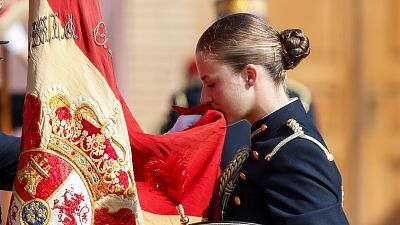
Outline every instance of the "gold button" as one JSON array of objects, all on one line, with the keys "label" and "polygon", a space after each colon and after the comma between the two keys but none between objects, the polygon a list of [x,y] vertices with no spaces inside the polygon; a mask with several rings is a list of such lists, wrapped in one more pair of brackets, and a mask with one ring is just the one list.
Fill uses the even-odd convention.
[{"label": "gold button", "polygon": [[262,132],[266,130],[268,127],[266,124],[262,124],[261,126],[261,130]]},{"label": "gold button", "polygon": [[252,153],[255,160],[258,160],[259,158],[259,153],[257,151],[253,151]]},{"label": "gold button", "polygon": [[270,161],[272,156],[270,155],[272,154],[267,154],[264,159],[267,161]]},{"label": "gold button", "polygon": [[239,175],[239,176],[242,180],[246,180],[246,175],[244,173],[240,172]]},{"label": "gold button", "polygon": [[240,204],[241,206],[241,201],[239,197],[238,196],[234,196],[234,200],[235,204],[239,206]]}]

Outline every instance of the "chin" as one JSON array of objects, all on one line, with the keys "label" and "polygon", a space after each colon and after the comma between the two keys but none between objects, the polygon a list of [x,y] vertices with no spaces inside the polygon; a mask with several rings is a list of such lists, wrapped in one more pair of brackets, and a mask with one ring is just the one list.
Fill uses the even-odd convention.
[{"label": "chin", "polygon": [[240,119],[237,119],[226,117],[226,123],[227,125],[231,125],[236,123],[240,121]]}]

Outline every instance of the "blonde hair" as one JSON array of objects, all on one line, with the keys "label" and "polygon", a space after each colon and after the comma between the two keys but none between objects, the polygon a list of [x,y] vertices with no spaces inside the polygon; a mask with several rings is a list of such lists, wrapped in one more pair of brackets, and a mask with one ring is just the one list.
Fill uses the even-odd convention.
[{"label": "blonde hair", "polygon": [[240,72],[247,64],[263,65],[271,75],[276,84],[283,83],[286,78],[285,71],[289,69],[293,69],[298,63],[310,53],[309,40],[300,29],[294,29],[286,30],[280,33],[262,19],[254,15],[246,13],[238,13],[219,19],[204,32],[197,43],[196,53],[202,55],[207,55],[216,60],[231,66],[235,72]]}]

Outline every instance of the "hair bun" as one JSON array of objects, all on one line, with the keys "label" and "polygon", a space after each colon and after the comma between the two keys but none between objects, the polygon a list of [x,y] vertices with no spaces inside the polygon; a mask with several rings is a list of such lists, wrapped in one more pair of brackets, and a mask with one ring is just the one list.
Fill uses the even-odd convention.
[{"label": "hair bun", "polygon": [[310,52],[309,43],[309,39],[305,35],[300,29],[288,29],[281,32],[279,36],[281,41],[282,46],[283,62],[284,69],[287,70],[295,68],[299,64],[301,60],[308,56]]}]

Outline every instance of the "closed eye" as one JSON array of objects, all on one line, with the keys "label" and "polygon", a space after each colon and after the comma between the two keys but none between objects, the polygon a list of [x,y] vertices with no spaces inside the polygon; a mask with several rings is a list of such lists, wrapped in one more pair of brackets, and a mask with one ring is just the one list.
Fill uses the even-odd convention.
[{"label": "closed eye", "polygon": [[215,83],[214,83],[207,85],[207,87],[211,88],[215,86]]}]

